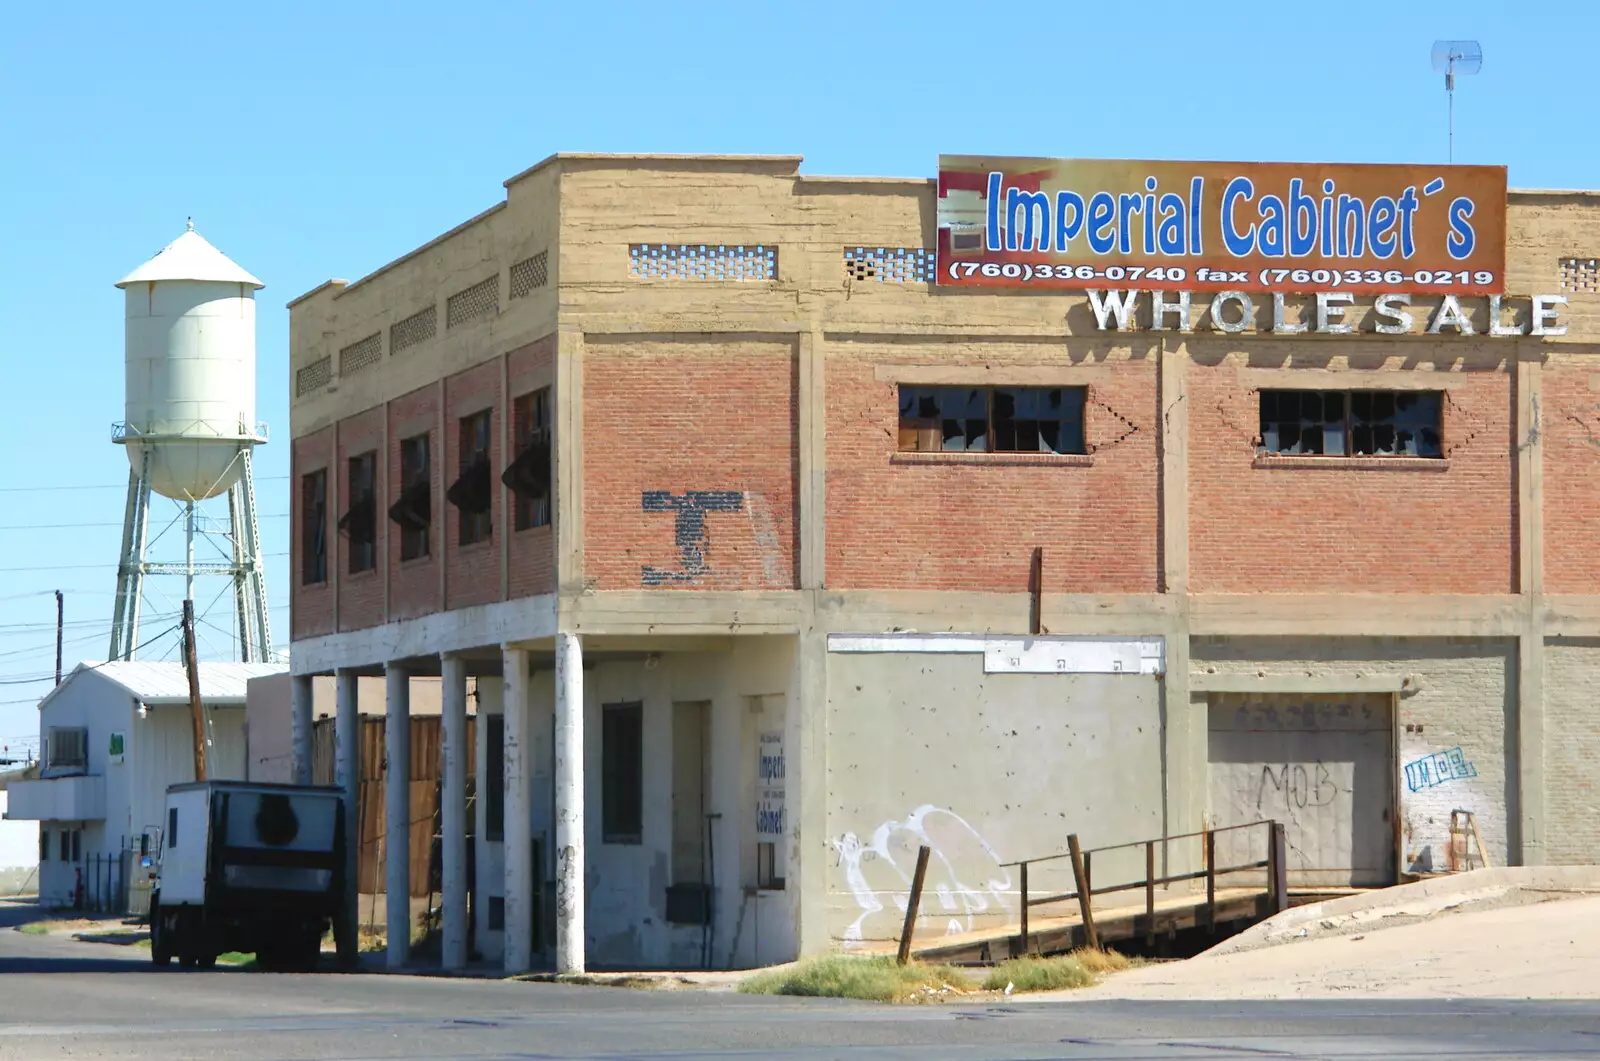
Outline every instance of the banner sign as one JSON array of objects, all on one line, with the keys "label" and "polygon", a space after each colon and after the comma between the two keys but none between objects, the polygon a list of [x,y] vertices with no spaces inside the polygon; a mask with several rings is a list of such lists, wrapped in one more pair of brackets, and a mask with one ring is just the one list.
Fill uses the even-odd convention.
[{"label": "banner sign", "polygon": [[758,741],[756,830],[758,841],[776,842],[783,839],[786,826],[786,811],[785,800],[786,770],[783,733],[779,731],[759,733]]},{"label": "banner sign", "polygon": [[1504,293],[1507,170],[1501,166],[1452,166],[1079,160],[940,156],[938,185],[937,284],[1072,290],[1112,286],[1154,290],[1269,292],[1341,291],[1364,294],[1419,292],[1483,295]]}]

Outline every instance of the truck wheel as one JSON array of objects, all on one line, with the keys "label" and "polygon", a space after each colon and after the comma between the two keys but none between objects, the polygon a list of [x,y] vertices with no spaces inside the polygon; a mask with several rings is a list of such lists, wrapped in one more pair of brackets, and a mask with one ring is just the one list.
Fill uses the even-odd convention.
[{"label": "truck wheel", "polygon": [[218,959],[218,955],[209,953],[197,956],[196,962],[200,968],[210,969],[216,965]]},{"label": "truck wheel", "polygon": [[169,933],[164,926],[166,916],[159,906],[159,893],[152,897],[150,913],[151,952],[153,964],[159,967],[169,965],[173,957]]}]

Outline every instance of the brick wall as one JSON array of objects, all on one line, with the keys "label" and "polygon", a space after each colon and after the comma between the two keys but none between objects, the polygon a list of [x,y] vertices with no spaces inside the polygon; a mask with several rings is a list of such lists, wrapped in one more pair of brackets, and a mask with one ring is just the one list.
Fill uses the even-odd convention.
[{"label": "brick wall", "polygon": [[584,575],[597,589],[781,589],[796,585],[793,500],[796,472],[795,351],[792,343],[737,341],[722,343],[591,343],[586,350],[584,370]]},{"label": "brick wall", "polygon": [[[1196,592],[1508,593],[1516,591],[1515,456],[1509,444],[1514,422],[1514,396],[1509,373],[1499,356],[1463,357],[1462,370],[1449,376],[1463,385],[1446,391],[1443,428],[1448,467],[1408,460],[1403,467],[1381,457],[1356,470],[1348,462],[1298,466],[1257,467],[1255,439],[1259,432],[1259,392],[1239,377],[1242,355],[1211,357],[1203,346],[1196,354],[1188,376],[1191,588]],[[1312,355],[1315,364],[1341,367],[1342,358]],[[1390,356],[1384,367],[1403,372],[1403,358]]]},{"label": "brick wall", "polygon": [[[827,531],[826,579],[828,587],[1026,592],[1033,548],[1042,546],[1044,586],[1050,592],[1154,592],[1157,586],[1158,496],[1155,359],[1113,362],[1089,383],[1085,430],[1092,461],[1066,459],[1041,465],[1038,458],[982,457],[983,463],[944,464],[944,454],[898,454],[898,382],[879,378],[875,367],[907,356],[869,347],[830,350],[826,366],[827,421]],[[1023,354],[1009,358],[984,350],[984,363],[1065,366],[1065,355]],[[959,358],[971,363],[973,353],[942,349],[919,358],[922,364]]]},{"label": "brick wall", "polygon": [[1545,659],[1545,816],[1546,862],[1553,864],[1594,864],[1600,861],[1600,713],[1595,710],[1594,691],[1600,687],[1600,639],[1554,641],[1547,644]]},{"label": "brick wall", "polygon": [[[337,502],[333,516],[335,523],[348,511],[352,500],[349,459],[373,450],[377,455],[374,487],[377,492],[376,548],[379,559],[383,556],[384,537],[390,524],[387,519],[388,495],[385,485],[384,409],[378,408],[341,421],[338,427],[338,455],[329,477],[337,482]],[[330,576],[339,582],[337,629],[350,631],[383,623],[384,592],[382,563],[362,572],[352,574],[350,566],[352,543],[346,534],[335,531],[337,548],[330,560]]]},{"label": "brick wall", "polygon": [[1592,594],[1600,591],[1600,549],[1594,548],[1594,528],[1600,525],[1600,375],[1590,357],[1552,356],[1542,370],[1541,435],[1543,446],[1545,590],[1552,593]]},{"label": "brick wall", "polygon": [[505,489],[498,476],[505,466],[501,437],[506,413],[501,386],[502,360],[498,358],[445,379],[445,399],[444,438],[440,474],[445,489],[455,482],[461,470],[460,419],[483,410],[490,410],[491,524],[495,528],[488,539],[463,546],[460,537],[461,522],[459,509],[445,501],[441,510],[443,535],[447,542],[445,609],[467,607],[501,599],[501,565],[504,528],[501,518],[505,510]]},{"label": "brick wall", "polygon": [[436,384],[416,390],[390,403],[388,410],[390,444],[385,464],[390,497],[397,497],[401,481],[400,444],[403,439],[427,432],[430,437],[430,465],[432,486],[430,552],[426,557],[401,562],[402,535],[391,521],[388,534],[387,560],[390,583],[389,620],[409,618],[436,612],[440,605],[439,566],[445,539],[441,529],[448,512],[443,499],[442,471],[444,456],[438,423],[440,386]]},{"label": "brick wall", "polygon": [[315,584],[303,585],[302,526],[303,517],[301,496],[302,476],[326,468],[329,478],[326,529],[326,540],[331,543],[334,530],[334,481],[333,456],[334,429],[330,427],[294,440],[292,457],[290,558],[291,606],[291,639],[316,636],[333,631],[335,623],[333,584],[335,553],[330,547],[328,559],[328,580]]},{"label": "brick wall", "polygon": [[[508,594],[511,599],[553,592],[555,587],[555,550],[553,512],[549,525],[517,531],[509,517],[501,523],[506,528],[509,572]],[[553,383],[556,336],[550,336],[507,354],[507,376],[509,388],[506,405],[508,426],[510,403],[520,396]]]}]

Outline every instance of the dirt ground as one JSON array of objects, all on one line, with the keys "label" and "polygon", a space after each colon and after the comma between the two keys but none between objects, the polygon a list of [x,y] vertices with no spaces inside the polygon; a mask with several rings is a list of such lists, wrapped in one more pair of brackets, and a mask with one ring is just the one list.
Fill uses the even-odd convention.
[{"label": "dirt ground", "polygon": [[1357,931],[1228,954],[1205,954],[1184,962],[1166,962],[1117,974],[1091,989],[1028,997],[1073,999],[1230,1000],[1294,998],[1407,998],[1600,999],[1600,897],[1570,898],[1553,894],[1538,901],[1495,902],[1398,925],[1381,924]]}]

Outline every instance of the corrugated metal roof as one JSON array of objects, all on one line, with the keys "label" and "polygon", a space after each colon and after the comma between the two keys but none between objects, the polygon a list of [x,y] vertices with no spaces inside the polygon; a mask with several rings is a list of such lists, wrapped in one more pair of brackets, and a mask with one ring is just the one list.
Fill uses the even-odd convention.
[{"label": "corrugated metal roof", "polygon": [[182,280],[239,283],[261,289],[264,284],[226,256],[191,228],[153,257],[117,282],[117,288],[140,282]]},{"label": "corrugated metal roof", "polygon": [[[170,661],[115,661],[106,663],[82,663],[63,679],[62,687],[82,673],[93,672],[122,686],[133,697],[146,704],[187,703],[189,695],[188,679],[182,663]],[[275,663],[201,662],[199,666],[201,698],[209,704],[245,703],[248,682],[251,678],[287,672],[288,666]]]}]

